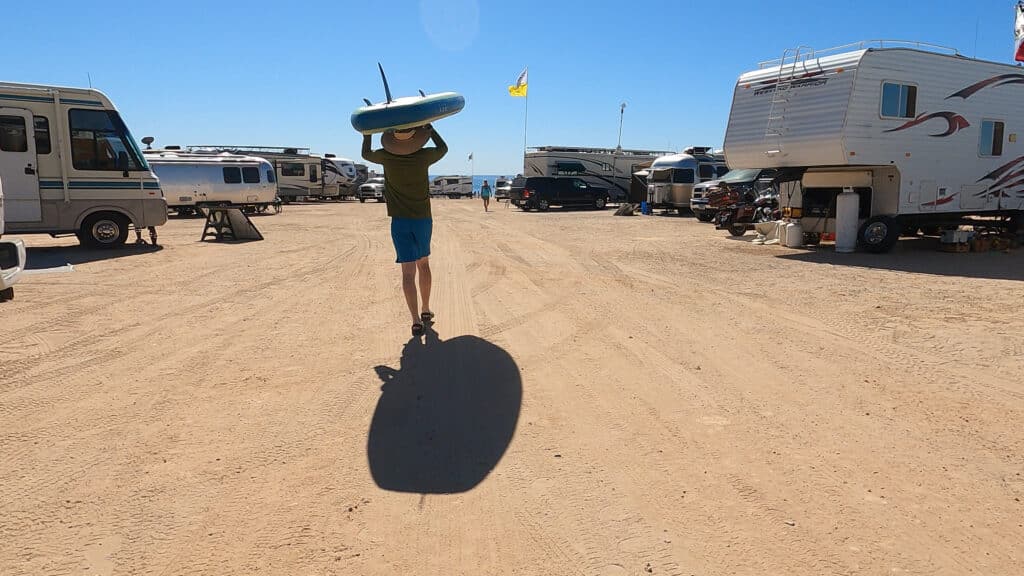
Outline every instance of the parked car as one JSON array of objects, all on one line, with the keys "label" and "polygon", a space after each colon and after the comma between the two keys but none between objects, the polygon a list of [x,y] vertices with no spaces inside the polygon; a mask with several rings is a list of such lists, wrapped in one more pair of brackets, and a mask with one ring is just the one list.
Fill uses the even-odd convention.
[{"label": "parked car", "polygon": [[506,201],[509,197],[512,184],[512,181],[506,178],[500,178],[496,180],[494,194],[496,200],[506,199]]},{"label": "parked car", "polygon": [[719,179],[701,183],[694,187],[690,205],[691,210],[700,222],[714,222],[717,210],[708,206],[708,196],[718,190],[721,183],[728,183],[732,188],[744,189],[751,188],[755,198],[774,188],[773,180],[777,174],[777,169],[733,169]]},{"label": "parked car", "polygon": [[510,190],[510,201],[522,210],[536,209],[544,212],[552,206],[577,207],[588,207],[600,210],[605,208],[609,200],[609,191],[605,188],[600,188],[590,185],[582,179],[573,177],[558,178],[552,177],[532,177],[528,178],[517,178],[513,183]]},{"label": "parked car", "polygon": [[360,202],[364,202],[367,200],[375,200],[378,202],[384,202],[384,177],[375,177],[369,179],[359,187],[357,195]]}]

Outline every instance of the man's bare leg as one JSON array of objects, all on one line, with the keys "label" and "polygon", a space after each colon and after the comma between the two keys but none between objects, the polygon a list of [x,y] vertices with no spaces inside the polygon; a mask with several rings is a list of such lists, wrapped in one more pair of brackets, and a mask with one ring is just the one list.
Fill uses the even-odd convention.
[{"label": "man's bare leg", "polygon": [[417,262],[407,262],[401,263],[402,277],[402,287],[404,294],[412,319],[413,325],[422,323],[418,311],[418,307],[416,287],[416,281]]},{"label": "man's bare leg", "polygon": [[415,262],[419,273],[419,283],[420,295],[422,302],[422,312],[427,313],[431,312],[430,303],[430,299],[432,284],[432,276],[429,261],[429,257],[424,257]]}]

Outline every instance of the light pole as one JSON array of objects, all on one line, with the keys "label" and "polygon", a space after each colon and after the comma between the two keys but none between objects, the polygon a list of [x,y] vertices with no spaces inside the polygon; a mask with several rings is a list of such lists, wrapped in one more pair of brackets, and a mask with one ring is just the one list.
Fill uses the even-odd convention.
[{"label": "light pole", "polygon": [[620,122],[618,138],[617,150],[621,150],[621,140],[624,111],[626,107],[626,103],[622,102],[620,105]]}]

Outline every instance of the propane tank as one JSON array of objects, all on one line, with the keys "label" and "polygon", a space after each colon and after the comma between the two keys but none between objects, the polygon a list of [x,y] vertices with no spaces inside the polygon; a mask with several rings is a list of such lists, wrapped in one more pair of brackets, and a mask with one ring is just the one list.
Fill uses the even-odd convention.
[{"label": "propane tank", "polygon": [[803,246],[803,230],[802,225],[799,220],[792,220],[785,226],[785,241],[784,245],[791,248],[795,248]]},{"label": "propane tank", "polygon": [[837,196],[836,215],[836,232],[835,249],[837,253],[852,253],[856,249],[859,219],[859,196],[851,187],[847,187]]}]

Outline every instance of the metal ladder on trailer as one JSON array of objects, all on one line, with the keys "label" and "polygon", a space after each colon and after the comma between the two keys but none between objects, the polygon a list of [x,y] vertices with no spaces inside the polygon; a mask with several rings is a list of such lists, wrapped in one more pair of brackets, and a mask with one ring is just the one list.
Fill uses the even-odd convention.
[{"label": "metal ladder on trailer", "polygon": [[[765,142],[774,138],[778,146],[776,151],[781,151],[781,140],[785,133],[785,121],[798,63],[802,63],[806,71],[806,60],[813,57],[813,49],[805,46],[797,46],[799,47],[786,49],[781,58],[778,72],[775,82],[775,89],[772,96],[765,134]],[[791,64],[787,64],[791,58]]]}]

